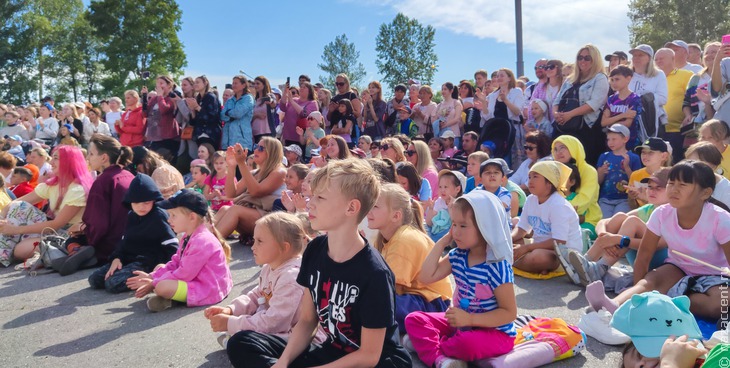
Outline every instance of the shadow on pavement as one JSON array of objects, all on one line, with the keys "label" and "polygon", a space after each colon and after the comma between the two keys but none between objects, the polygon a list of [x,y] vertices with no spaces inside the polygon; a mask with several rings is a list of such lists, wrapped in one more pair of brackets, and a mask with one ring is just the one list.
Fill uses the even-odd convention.
[{"label": "shadow on pavement", "polygon": [[225,350],[222,349],[208,354],[205,357],[207,361],[199,366],[199,368],[212,368],[225,367],[230,366],[230,362],[229,362],[227,354]]}]

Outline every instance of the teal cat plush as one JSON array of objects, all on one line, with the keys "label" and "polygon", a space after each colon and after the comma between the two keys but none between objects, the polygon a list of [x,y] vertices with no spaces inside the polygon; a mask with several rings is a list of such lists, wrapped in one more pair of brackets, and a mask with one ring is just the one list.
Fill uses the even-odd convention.
[{"label": "teal cat plush", "polygon": [[671,298],[656,291],[652,291],[632,296],[630,300],[620,306],[613,315],[610,325],[629,336],[640,354],[649,358],[659,357],[662,346],[669,336],[675,336],[688,335],[689,339],[702,339],[701,332],[694,317],[690,312],[690,299],[686,296]]}]

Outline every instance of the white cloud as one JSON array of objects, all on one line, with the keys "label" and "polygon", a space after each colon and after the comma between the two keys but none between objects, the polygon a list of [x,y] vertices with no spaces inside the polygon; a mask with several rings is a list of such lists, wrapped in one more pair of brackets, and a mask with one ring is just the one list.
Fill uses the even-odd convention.
[{"label": "white cloud", "polygon": [[[594,44],[605,54],[618,50],[629,51],[628,15],[628,0],[547,0],[539,1],[531,0],[522,3],[524,50],[544,55],[549,58],[559,58],[563,60],[572,60],[580,47],[588,43]],[[505,44],[516,44],[514,2],[510,0],[464,0],[432,1],[415,0],[385,1],[371,1],[372,5],[387,5],[411,18],[415,18],[438,29],[446,29],[455,33],[469,35],[485,39],[489,38]]]}]

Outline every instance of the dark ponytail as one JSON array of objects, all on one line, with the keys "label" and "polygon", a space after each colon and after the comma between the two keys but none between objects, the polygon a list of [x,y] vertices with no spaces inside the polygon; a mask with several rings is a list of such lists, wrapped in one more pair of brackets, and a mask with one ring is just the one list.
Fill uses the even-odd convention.
[{"label": "dark ponytail", "polygon": [[448,82],[444,83],[444,85],[447,89],[451,91],[451,97],[454,99],[458,99],[459,97],[458,90],[459,89],[455,88],[454,84],[450,82]]},{"label": "dark ponytail", "polygon": [[121,166],[122,167],[126,167],[132,163],[133,159],[133,152],[131,148],[127,146],[122,146],[120,149],[120,154],[117,160],[116,159],[116,164]]},{"label": "dark ponytail", "polygon": [[123,150],[123,147],[117,140],[109,136],[96,133],[91,136],[90,143],[94,145],[99,153],[100,154],[107,154],[111,165],[117,164],[123,166],[123,167],[131,163],[132,155],[131,149],[128,147],[124,147],[127,150]]}]

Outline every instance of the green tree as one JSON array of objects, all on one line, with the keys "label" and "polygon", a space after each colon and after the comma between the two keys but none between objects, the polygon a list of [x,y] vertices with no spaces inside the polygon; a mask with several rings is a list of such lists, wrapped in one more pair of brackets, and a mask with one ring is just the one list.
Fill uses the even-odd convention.
[{"label": "green tree", "polygon": [[356,50],[354,43],[350,43],[346,35],[343,34],[336,37],[335,40],[325,45],[322,57],[323,62],[316,65],[327,75],[319,76],[319,81],[332,90],[335,91],[335,78],[337,74],[344,73],[348,75],[351,85],[355,86],[359,86],[364,80],[366,73],[364,66],[359,60],[360,56],[360,52]]},{"label": "green tree", "polygon": [[629,27],[631,45],[644,44],[649,44],[656,50],[664,45],[668,41],[678,39],[703,44],[709,41],[718,40],[724,34],[730,33],[730,0],[708,0],[689,2],[682,0],[632,0],[629,4],[629,16],[631,23]]},{"label": "green tree", "polygon": [[23,44],[24,26],[20,21],[20,15],[25,8],[26,2],[19,0],[0,0],[0,18],[2,22],[0,26],[0,101],[18,104],[27,100],[34,89],[34,82],[28,78],[27,70],[32,70],[29,48]]},{"label": "green tree", "polygon": [[[90,3],[88,20],[95,29],[103,45],[102,49],[103,55],[102,62],[106,71],[102,85],[110,95],[121,96],[126,89],[140,87],[140,76],[142,72],[149,71],[151,75],[162,74],[170,74],[174,77],[180,76],[186,63],[186,59],[182,44],[178,37],[181,26],[181,12],[176,1],[118,0],[101,0]],[[154,83],[154,78],[145,82],[151,87]]]},{"label": "green tree", "polygon": [[405,83],[410,79],[417,79],[423,84],[431,84],[436,71],[438,58],[434,50],[435,46],[435,29],[431,26],[423,26],[415,19],[411,19],[399,12],[390,24],[381,24],[376,41],[376,49],[378,56],[375,63],[383,77],[382,81],[391,89],[400,83]]}]

